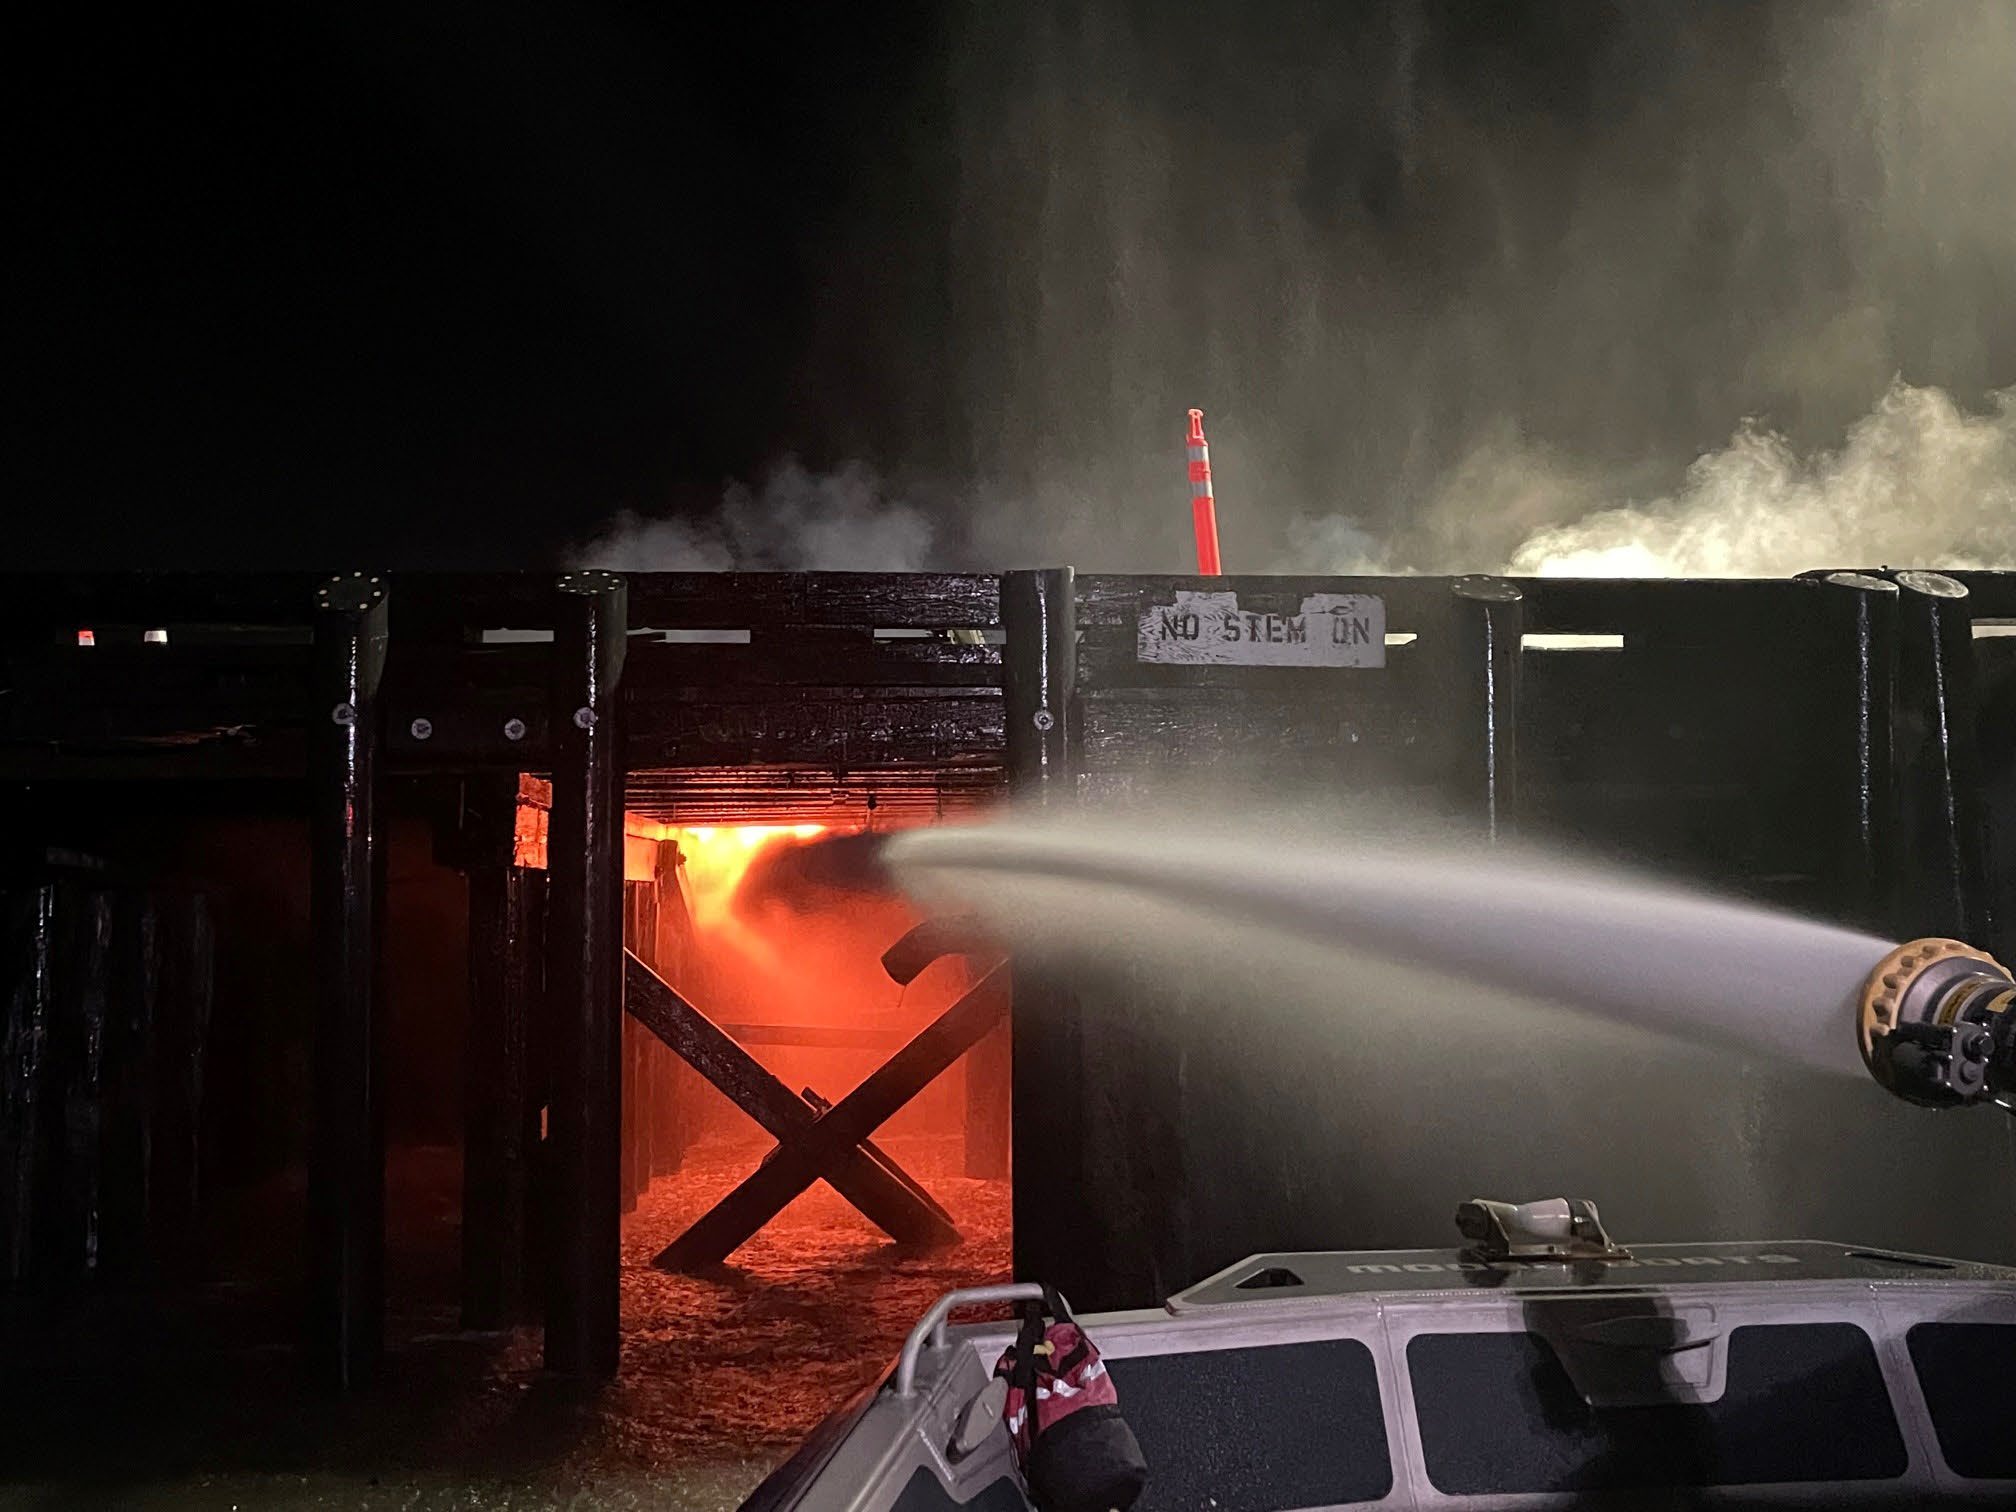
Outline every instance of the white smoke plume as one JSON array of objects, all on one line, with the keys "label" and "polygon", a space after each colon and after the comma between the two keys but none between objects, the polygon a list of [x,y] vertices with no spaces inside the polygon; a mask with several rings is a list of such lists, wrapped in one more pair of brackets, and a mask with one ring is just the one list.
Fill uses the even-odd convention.
[{"label": "white smoke plume", "polygon": [[1524,574],[1579,576],[1782,576],[1821,566],[1908,565],[1965,568],[2016,567],[2016,387],[1995,393],[1990,414],[1966,414],[1944,391],[1897,382],[1837,448],[1802,457],[1783,436],[1747,423],[1725,449],[1702,456],[1689,469],[1680,492],[1646,504],[1627,504],[1536,531],[1512,554],[1508,570]]},{"label": "white smoke plume", "polygon": [[810,413],[840,405],[832,446],[903,462],[900,487],[865,466],[821,476],[789,464],[700,521],[621,521],[586,552],[611,566],[1000,568],[1066,562],[1088,572],[1181,572],[1192,562],[1182,439],[1184,409],[1199,404],[1210,428],[1225,564],[1231,573],[1538,572],[1772,574],[1830,564],[2010,565],[2016,361],[2016,9],[2012,0],[1830,0],[1802,5],[1452,5],[1439,0],[1368,0],[1361,6],[1211,5],[1174,27],[1121,0],[948,7],[948,119],[918,111],[890,161],[939,162],[945,177],[870,176],[822,268],[821,320],[790,387]]},{"label": "white smoke plume", "polygon": [[1803,452],[1782,434],[1755,420],[1743,423],[1727,445],[1694,460],[1677,490],[1637,499],[1617,479],[1509,434],[1498,435],[1462,458],[1409,526],[1385,540],[1348,516],[1301,517],[1289,523],[1286,550],[1272,565],[1273,571],[1340,575],[1493,571],[1542,576],[1782,576],[1826,566],[2016,567],[2016,387],[1990,394],[1987,412],[1971,414],[1942,389],[1894,381],[1872,411],[1850,426],[1839,446]]},{"label": "white smoke plume", "polygon": [[927,512],[904,498],[872,466],[852,461],[829,473],[813,473],[795,459],[785,459],[757,487],[731,482],[716,513],[700,519],[649,518],[625,511],[605,531],[572,554],[574,565],[618,571],[832,570],[841,571],[917,571],[929,564],[936,534]]},{"label": "white smoke plume", "polygon": [[1025,504],[1013,539],[1087,571],[1180,571],[1190,556],[1172,442],[1187,404],[1207,412],[1228,570],[1477,572],[1636,545],[1639,570],[1753,572],[1818,561],[2007,559],[1991,528],[2011,421],[1992,395],[2016,381],[2016,89],[2016,7],[2007,0],[1842,0],[1795,6],[1441,4],[1439,0],[1380,0],[1360,6],[1202,6],[1173,26],[1119,0],[1034,0],[959,10],[954,89],[961,146],[948,275],[952,328],[931,396],[954,414],[952,460]]}]

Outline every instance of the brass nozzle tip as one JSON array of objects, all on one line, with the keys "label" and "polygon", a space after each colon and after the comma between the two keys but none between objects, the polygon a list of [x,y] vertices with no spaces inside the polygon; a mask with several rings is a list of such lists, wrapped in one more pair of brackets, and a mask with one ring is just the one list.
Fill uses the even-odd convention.
[{"label": "brass nozzle tip", "polygon": [[1877,963],[1863,984],[1858,1000],[1857,1023],[1858,1043],[1866,1066],[1875,1072],[1874,1042],[1878,1036],[1889,1033],[1896,1025],[1901,1001],[1915,979],[1935,963],[1957,959],[1974,959],[2006,974],[2006,969],[1990,954],[1960,941],[1937,937],[1917,939],[1898,945]]}]

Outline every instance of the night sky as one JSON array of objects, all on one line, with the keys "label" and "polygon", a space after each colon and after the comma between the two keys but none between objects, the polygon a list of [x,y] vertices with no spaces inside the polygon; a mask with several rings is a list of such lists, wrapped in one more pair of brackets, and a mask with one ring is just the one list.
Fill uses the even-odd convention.
[{"label": "night sky", "polygon": [[[536,565],[616,509],[698,507],[784,449],[819,456],[849,441],[850,403],[794,403],[794,378],[820,295],[820,253],[893,130],[928,114],[933,6],[722,7],[712,24],[698,8],[348,4],[172,9],[48,22],[17,58],[33,79],[28,192],[17,203],[17,338],[32,392],[16,412],[9,549],[16,565],[321,564]],[[923,194],[934,175],[910,163]]]},{"label": "night sky", "polygon": [[[1801,450],[1836,447],[1899,379],[1979,416],[2016,374],[2016,9],[2004,1],[1358,0],[946,2],[770,7],[314,3],[102,17],[53,10],[11,48],[21,78],[9,333],[28,392],[8,414],[11,565],[552,566],[626,514],[700,529],[706,565],[1181,568],[1188,534],[1179,437],[1188,404],[1209,414],[1230,570],[1346,570],[1363,555],[1422,570],[1496,570],[1532,531],[1681,487],[1689,464],[1756,420]],[[629,565],[699,565],[679,528],[630,534]],[[1913,411],[1871,441],[1880,457],[1944,443]],[[1914,520],[1947,484],[1924,466],[1890,494]],[[1921,556],[1980,534],[1978,518],[1926,540]],[[2016,408],[1985,444],[2016,452]]]}]

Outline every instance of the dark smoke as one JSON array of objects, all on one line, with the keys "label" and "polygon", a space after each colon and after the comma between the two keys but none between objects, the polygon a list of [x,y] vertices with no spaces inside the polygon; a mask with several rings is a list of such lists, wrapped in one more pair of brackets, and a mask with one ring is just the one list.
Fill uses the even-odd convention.
[{"label": "dark smoke", "polygon": [[802,913],[833,905],[841,897],[889,894],[896,886],[883,858],[883,835],[834,833],[803,840],[776,840],[766,847],[751,864],[737,895],[742,900],[752,900]]},{"label": "dark smoke", "polygon": [[[924,555],[935,565],[1007,565],[1045,558],[1105,570],[1180,569],[1187,555],[1180,424],[1190,404],[1208,411],[1229,570],[1472,570],[1536,564],[1532,538],[1606,509],[1637,504],[1668,524],[1695,509],[1690,465],[1767,441],[1792,473],[1827,480],[1869,416],[1878,436],[1922,414],[1933,428],[1898,444],[1923,451],[1850,537],[1815,541],[1812,560],[1962,557],[1980,532],[1976,483],[2007,483],[2013,421],[1995,397],[2016,368],[2016,8],[2001,0],[1825,0],[1774,6],[1704,0],[1388,0],[1351,6],[1040,1],[963,7],[949,27],[944,95],[927,90],[888,171],[860,188],[856,228],[833,253],[822,322],[795,385],[805,395],[863,395],[857,452],[942,477],[941,499],[1006,501],[991,511],[942,505]],[[1987,428],[1984,468],[1955,470],[1940,447],[1969,420]],[[1721,570],[1780,570],[1785,553],[1736,541]],[[1774,519],[1783,502],[1768,489],[1733,512]],[[864,554],[829,541],[817,566]],[[1617,547],[1614,518],[1594,549]],[[1903,550],[1883,546],[1909,520]]]}]

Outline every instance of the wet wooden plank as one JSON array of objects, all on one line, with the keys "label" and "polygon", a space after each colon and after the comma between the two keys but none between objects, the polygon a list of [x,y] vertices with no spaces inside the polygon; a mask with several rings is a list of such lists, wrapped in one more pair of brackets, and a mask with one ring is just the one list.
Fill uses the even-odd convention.
[{"label": "wet wooden plank", "polygon": [[905,628],[988,627],[999,623],[999,578],[993,575],[926,573],[659,573],[630,575],[634,624],[668,628],[741,628],[767,623]]},{"label": "wet wooden plank", "polygon": [[633,702],[713,685],[804,687],[997,687],[1000,682],[1001,651],[998,646],[961,644],[927,639],[874,639],[865,633],[841,639],[818,639],[781,632],[774,637],[746,644],[684,644],[638,641],[630,651]]},{"label": "wet wooden plank", "polygon": [[1325,773],[1402,776],[1427,764],[1439,768],[1450,760],[1456,744],[1455,732],[1436,706],[1389,695],[1371,703],[1342,700],[1314,701],[1264,689],[1100,690],[1083,697],[1083,768],[1089,772],[1116,770],[1305,770],[1314,779]]},{"label": "wet wooden plank", "polygon": [[1598,579],[1532,578],[1514,580],[1525,596],[1527,633],[1550,633],[1650,635],[1676,644],[1696,639],[1721,640],[1733,634],[1752,643],[1760,656],[1771,654],[1762,649],[1820,609],[1823,596],[1814,582],[1796,579]]},{"label": "wet wooden plank", "polygon": [[1000,752],[1004,739],[1001,698],[995,690],[913,690],[901,697],[872,690],[806,689],[800,699],[731,697],[732,689],[710,694],[705,702],[641,702],[630,709],[627,733],[630,767],[761,763],[851,766],[950,761]]},{"label": "wet wooden plank", "polygon": [[0,573],[0,630],[16,633],[38,629],[68,630],[107,624],[153,627],[180,624],[308,625],[314,593],[323,575],[312,573],[144,572],[116,573]]},{"label": "wet wooden plank", "polygon": [[1077,620],[1089,639],[1116,630],[1132,637],[1142,607],[1171,602],[1175,592],[1236,592],[1242,608],[1293,612],[1307,595],[1319,593],[1370,594],[1386,601],[1389,631],[1412,631],[1444,624],[1449,613],[1449,579],[1445,577],[1358,577],[1234,576],[1210,578],[1147,574],[1097,575],[1077,576]]}]

